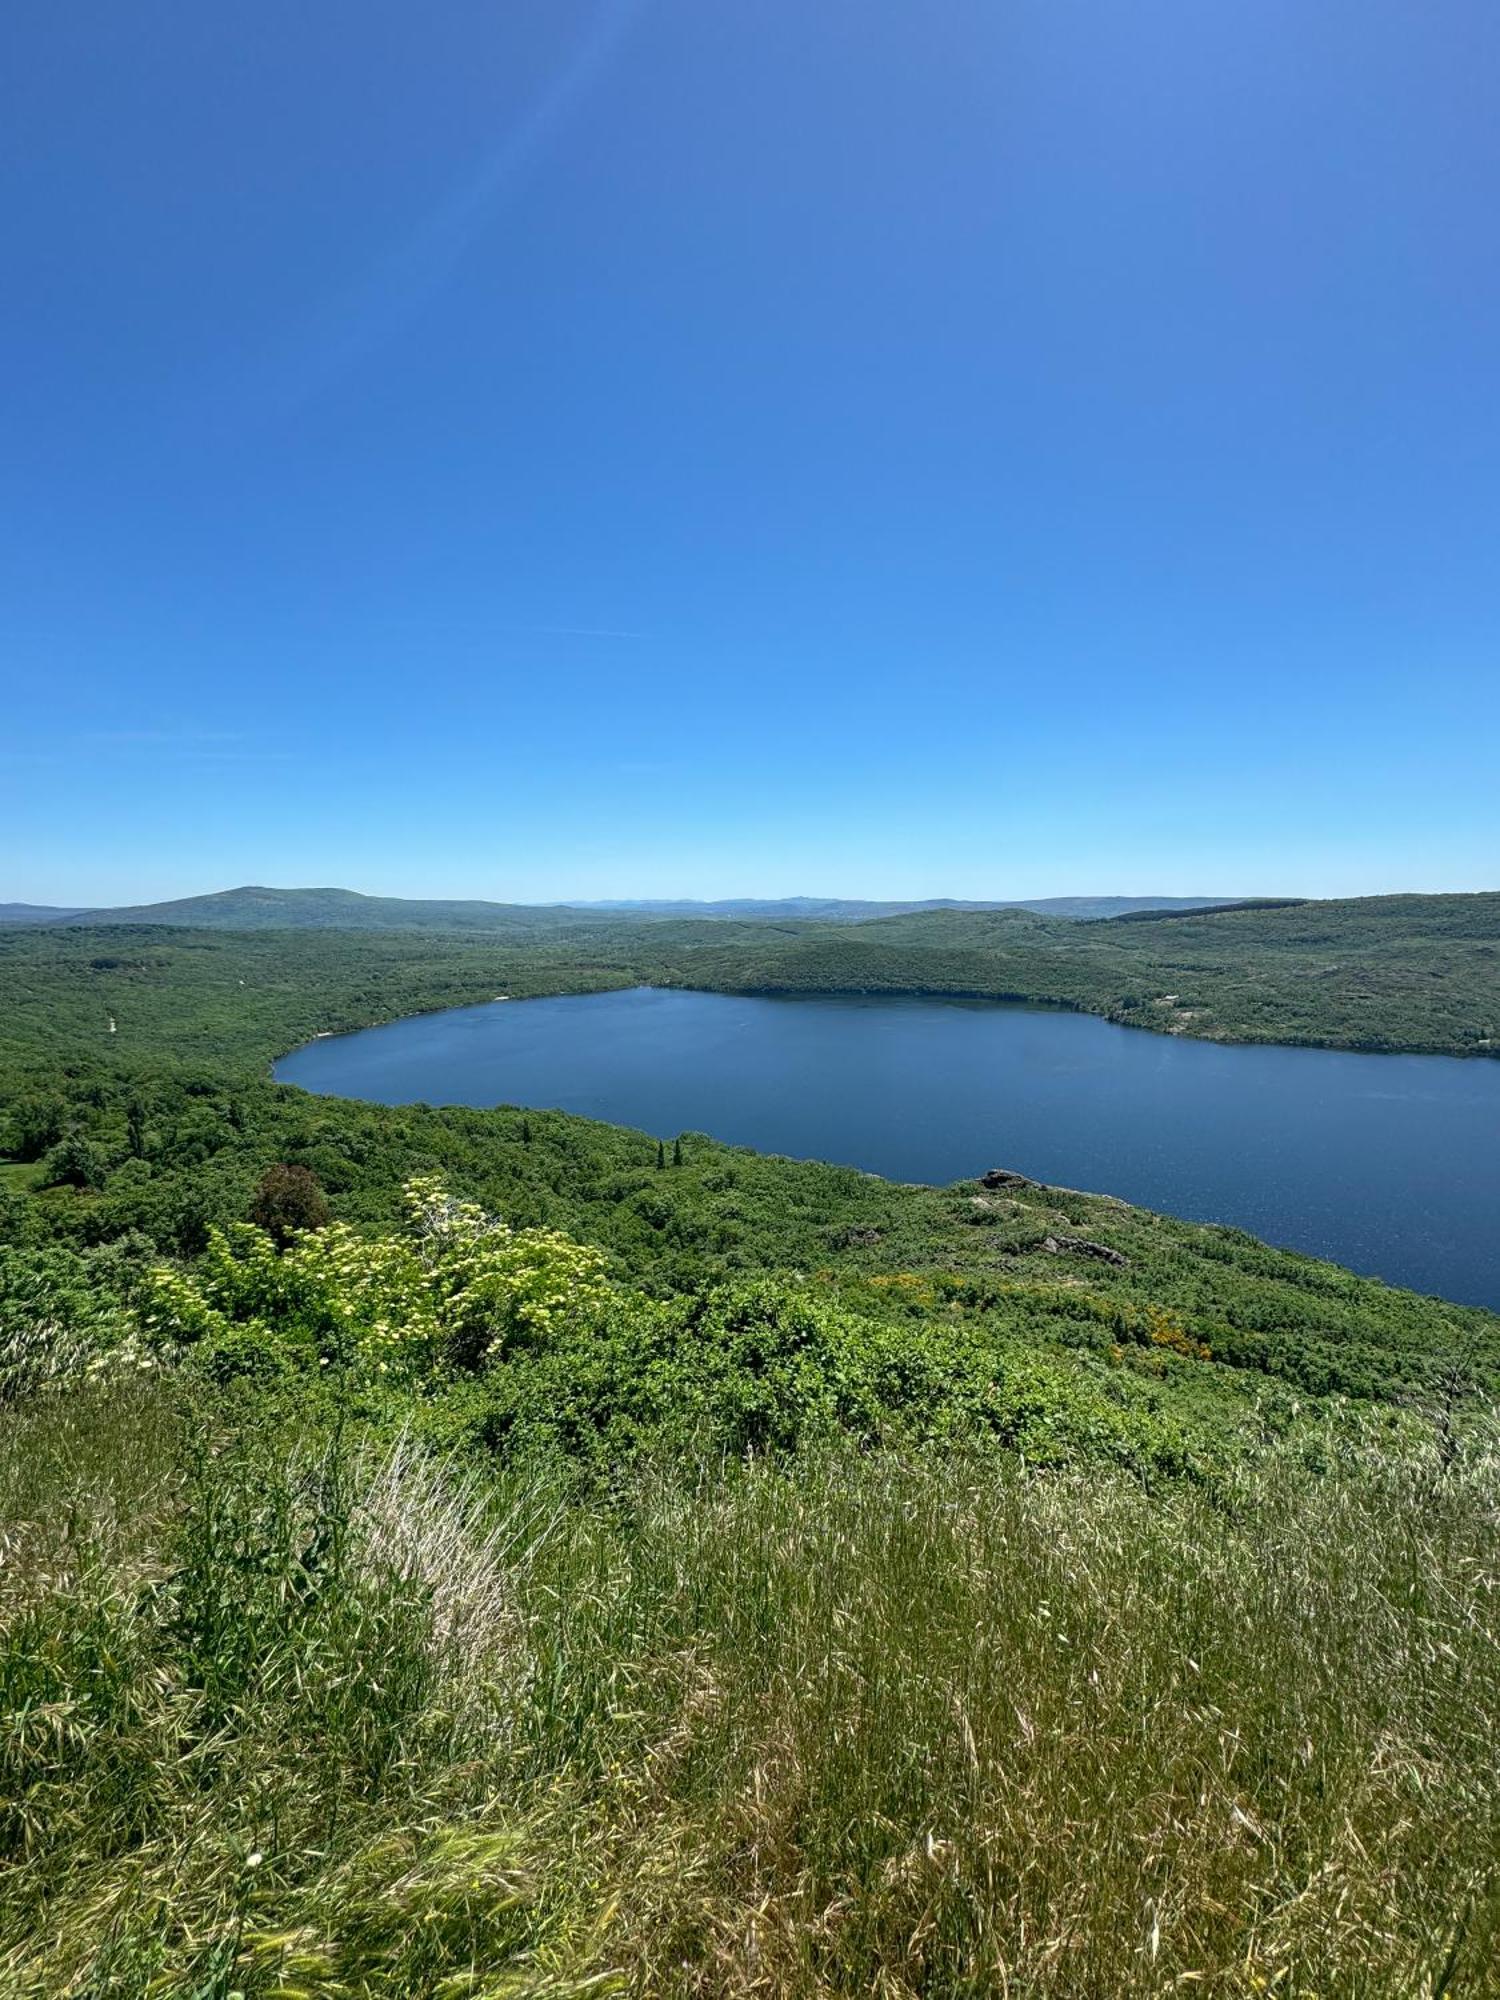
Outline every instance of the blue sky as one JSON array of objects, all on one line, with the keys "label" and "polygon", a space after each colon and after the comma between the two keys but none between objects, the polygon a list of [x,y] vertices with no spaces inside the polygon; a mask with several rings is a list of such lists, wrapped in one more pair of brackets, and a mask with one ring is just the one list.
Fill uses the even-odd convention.
[{"label": "blue sky", "polygon": [[1349,893],[1500,885],[1500,15],[1492,1],[910,0],[324,0],[228,9],[175,0],[10,0],[0,32],[0,175],[6,280],[0,497],[1,899],[116,901],[262,881],[523,899],[641,894]]}]

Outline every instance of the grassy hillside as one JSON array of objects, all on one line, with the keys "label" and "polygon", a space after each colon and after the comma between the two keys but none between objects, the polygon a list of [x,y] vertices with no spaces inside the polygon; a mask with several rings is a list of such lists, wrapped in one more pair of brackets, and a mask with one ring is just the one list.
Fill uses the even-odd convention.
[{"label": "grassy hillside", "polygon": [[1036,1472],[955,1453],[807,1452],[786,1466],[702,1467],[695,1485],[644,1477],[607,1502],[577,1498],[544,1466],[503,1467],[477,1480],[309,1404],[207,1392],[180,1372],[134,1368],[30,1395],[0,1432],[0,1677],[11,1724],[0,1742],[0,1987],[15,2000],[488,2000],[623,1994],[690,2000],[870,1995],[1138,2000],[1165,1994],[1495,1995],[1500,1949],[1495,1873],[1497,1658],[1482,1612],[1495,1587],[1494,1462],[1359,1454],[1321,1470],[1271,1456],[1231,1490],[1153,1489],[1109,1473]]},{"label": "grassy hillside", "polygon": [[[0,943],[0,1992],[28,2000],[487,2000],[531,1996],[1114,1996],[1500,1993],[1495,1603],[1500,1320],[1103,1198],[1011,1179],[930,1189],[542,1112],[394,1109],[305,1096],[266,1079],[271,1055],[312,1033],[455,1001],[665,978],[753,977],[783,952],[805,978],[856,953],[873,978],[944,961],[956,917],[847,929],[658,923],[588,926],[553,938],[370,931],[24,930]],[[980,918],[955,956],[982,978],[1081,929],[1017,912]],[[1447,953],[1484,911],[1378,911],[1364,953],[1424,935]],[[1285,956],[1327,948],[1326,920],[1280,911]]]}]

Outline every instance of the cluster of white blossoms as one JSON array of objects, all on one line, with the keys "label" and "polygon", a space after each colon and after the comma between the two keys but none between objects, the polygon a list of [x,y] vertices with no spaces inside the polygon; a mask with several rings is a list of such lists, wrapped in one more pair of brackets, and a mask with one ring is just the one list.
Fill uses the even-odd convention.
[{"label": "cluster of white blossoms", "polygon": [[301,1234],[281,1253],[266,1233],[248,1224],[213,1232],[206,1254],[194,1272],[163,1266],[155,1274],[150,1322],[155,1333],[182,1343],[250,1333],[271,1341],[290,1333],[335,1350],[339,1359],[369,1366],[379,1373],[422,1374],[457,1365],[485,1368],[502,1358],[508,1341],[544,1339],[596,1314],[609,1292],[601,1253],[551,1229],[512,1229],[475,1204],[455,1199],[437,1175],[410,1180],[404,1192],[412,1232],[405,1236],[370,1236],[343,1222]]}]

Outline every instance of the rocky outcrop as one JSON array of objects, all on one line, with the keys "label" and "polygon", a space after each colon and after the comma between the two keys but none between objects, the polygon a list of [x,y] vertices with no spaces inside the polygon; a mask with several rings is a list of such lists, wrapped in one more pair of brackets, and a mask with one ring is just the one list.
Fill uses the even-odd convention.
[{"label": "rocky outcrop", "polygon": [[994,1167],[980,1177],[979,1185],[988,1190],[993,1190],[1010,1187],[1032,1187],[1038,1184],[1022,1174]]},{"label": "rocky outcrop", "polygon": [[1049,1234],[1040,1247],[1049,1254],[1082,1256],[1118,1268],[1127,1268],[1130,1260],[1116,1249],[1091,1239],[1071,1235]]}]

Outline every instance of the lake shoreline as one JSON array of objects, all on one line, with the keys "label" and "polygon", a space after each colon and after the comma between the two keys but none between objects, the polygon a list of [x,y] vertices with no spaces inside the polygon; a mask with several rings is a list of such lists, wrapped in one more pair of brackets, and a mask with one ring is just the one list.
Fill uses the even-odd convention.
[{"label": "lake shoreline", "polygon": [[1084,1008],[960,993],[747,993],[651,984],[535,997],[532,1006],[482,1001],[307,1042],[273,1067],[279,1084],[365,1101],[561,1111],[665,1138],[691,1130],[758,1152],[843,1165],[899,1182],[948,1187],[1001,1162],[1048,1186],[1083,1188],[1181,1220],[1238,1228],[1265,1242],[1425,1293],[1490,1307],[1500,1304],[1500,1257],[1488,1249],[1489,1191],[1500,1184],[1500,1076],[1432,1055],[1119,1033],[1127,1025]]},{"label": "lake shoreline", "polygon": [[361,1022],[351,1027],[319,1030],[268,1059],[268,1071],[317,1040],[335,1039],[471,1006],[589,996],[603,992],[633,991],[684,992],[721,996],[786,1000],[858,1000],[882,998],[972,1003],[1088,1017],[1159,1039],[1227,1048],[1313,1050],[1366,1056],[1432,1058],[1484,1065],[1500,1059],[1500,1044],[1485,1047],[1426,1044],[1281,1033],[1257,1037],[1218,1029],[1206,1031],[1188,1024],[1171,1026],[1135,1016],[1135,1011],[1092,1005],[1078,999],[1018,992],[922,984],[812,987],[783,983],[753,984],[702,983],[684,979],[638,979],[625,975],[618,984],[581,986],[560,984],[551,990],[422,1008]]}]

